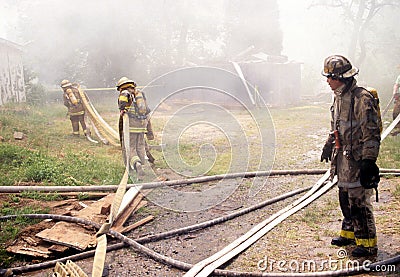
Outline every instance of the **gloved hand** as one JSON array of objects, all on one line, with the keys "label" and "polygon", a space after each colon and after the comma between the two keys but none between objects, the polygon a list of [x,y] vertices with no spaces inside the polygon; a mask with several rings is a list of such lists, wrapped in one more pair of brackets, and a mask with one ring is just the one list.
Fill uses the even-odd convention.
[{"label": "gloved hand", "polygon": [[380,180],[379,171],[379,169],[375,162],[375,161],[369,159],[365,159],[361,161],[360,168],[360,182],[363,187],[367,189],[374,188],[376,188]]},{"label": "gloved hand", "polygon": [[154,133],[152,131],[148,131],[146,134],[147,139],[150,140],[154,140]]},{"label": "gloved hand", "polygon": [[321,159],[320,157],[320,162],[323,162],[325,159],[325,162],[331,161],[331,158],[333,147],[332,143],[328,142],[326,142],[322,150]]},{"label": "gloved hand", "polygon": [[125,109],[121,109],[123,110],[120,110],[120,115],[121,117],[124,116],[124,115],[127,111]]}]

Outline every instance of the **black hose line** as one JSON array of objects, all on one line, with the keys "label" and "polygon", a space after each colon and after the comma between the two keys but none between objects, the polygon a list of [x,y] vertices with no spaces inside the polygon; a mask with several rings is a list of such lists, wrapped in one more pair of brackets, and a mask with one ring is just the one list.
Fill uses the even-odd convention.
[{"label": "black hose line", "polygon": [[154,235],[151,235],[137,239],[136,241],[140,243],[147,243],[152,241],[156,241],[173,236],[184,234],[193,231],[205,228],[224,222],[253,211],[286,199],[293,196],[302,193],[312,188],[310,187],[304,188],[292,191],[284,194],[277,197],[272,198],[249,207],[240,210],[227,215],[197,224],[169,231]]},{"label": "black hose line", "polygon": [[[304,169],[302,170],[276,170],[266,171],[244,172],[197,177],[185,179],[142,183],[128,184],[127,188],[140,186],[144,189],[150,189],[168,186],[172,186],[189,185],[189,184],[216,181],[224,179],[247,178],[284,175],[317,175],[325,173],[327,169]],[[103,186],[0,186],[0,193],[16,193],[24,191],[58,192],[78,192],[101,191],[116,191],[119,185],[105,185]]]},{"label": "black hose line", "polygon": [[[201,229],[221,223],[263,207],[281,201],[290,197],[301,193],[310,189],[312,187],[305,188],[296,190],[289,192],[277,197],[267,200],[247,208],[238,211],[225,216],[221,217],[201,223],[165,232],[154,235],[151,235],[141,238],[134,240],[139,243],[144,243],[161,240],[170,237],[177,235],[184,234],[192,231]],[[81,253],[58,259],[37,264],[29,265],[12,269],[16,272],[24,272],[33,271],[54,266],[58,262],[64,262],[68,260],[74,261],[94,256],[96,250],[92,250]],[[128,245],[122,242],[107,247],[107,252],[119,249]],[[15,216],[0,216],[0,221],[8,220],[13,218]]]},{"label": "black hose line", "polygon": [[[208,227],[223,222],[273,203],[277,202],[310,189],[311,188],[304,188],[287,193],[225,216],[207,221],[202,223],[140,238],[136,240],[132,240],[114,231],[110,231],[109,233],[124,242],[114,244],[107,247],[107,252],[121,248],[129,245],[158,261],[183,270],[189,270],[192,265],[170,259],[145,247],[141,248],[139,243],[145,243],[160,240],[169,237],[186,233]],[[147,183],[148,188],[156,184],[156,187],[168,185],[179,185],[203,182],[213,181],[225,178],[249,178],[258,176],[277,175],[316,174],[323,173],[327,171],[318,169],[316,170],[282,170],[272,171],[267,174],[264,172],[249,172],[199,177],[185,180],[179,180],[160,182]],[[309,273],[299,274],[301,273],[291,274],[284,273],[278,274],[228,271],[215,269],[214,274],[222,276],[335,276],[354,275],[360,272],[365,272],[365,268],[360,271],[355,269],[330,272],[320,272],[313,275]],[[91,250],[86,252],[63,258],[38,264],[19,267],[11,269],[15,273],[19,273],[36,270],[53,266],[58,262],[62,262],[68,260],[75,260],[87,258],[94,255],[95,250]],[[33,218],[49,218],[56,220],[65,221],[90,225],[97,229],[101,228],[99,224],[78,218],[55,215],[32,215],[18,215],[4,216],[0,217],[0,221],[11,219],[21,216]],[[390,264],[396,264],[400,262],[400,255],[396,257],[376,263],[370,265],[367,269],[373,270],[378,266]],[[381,169],[381,173],[396,174],[398,170],[388,169]],[[0,276],[6,273],[6,270],[0,268]],[[83,188],[92,188],[86,186]],[[106,186],[109,187],[117,187],[115,186]],[[137,185],[129,185],[132,187]],[[1,193],[3,187],[0,188]]]},{"label": "black hose line", "polygon": [[[142,189],[149,189],[170,186],[174,186],[187,185],[195,183],[200,183],[220,180],[224,179],[247,178],[286,175],[315,175],[324,174],[328,169],[303,169],[301,170],[277,170],[265,171],[245,172],[198,177],[186,179],[157,182],[140,183],[132,184],[128,184],[127,188],[142,186]],[[114,191],[119,187],[115,185],[93,186],[89,185],[90,186],[0,186],[0,193],[17,193],[25,191],[57,192],[81,192],[104,191]],[[400,169],[380,169],[380,175],[389,174],[389,175],[400,176]]]},{"label": "black hose line", "polygon": [[[240,272],[228,270],[222,270],[218,269],[214,270],[213,274],[219,276],[247,276],[251,277],[266,276],[270,277],[274,276],[285,277],[293,276],[297,277],[304,276],[308,277],[315,276],[343,276],[354,275],[365,272],[368,272],[384,265],[394,265],[400,263],[400,255],[386,260],[371,264],[368,266],[351,268],[342,270],[307,273],[268,273]],[[170,258],[156,252],[140,244],[134,240],[127,237],[116,231],[110,230],[108,233],[112,236],[125,243],[141,253],[148,256],[157,261],[184,271],[189,271],[193,266],[193,265]],[[0,217],[0,220],[14,219],[20,216],[37,219],[52,219],[83,224],[95,227],[97,230],[100,226],[96,223],[85,219],[76,218],[68,216],[63,216],[51,214],[26,214],[22,215],[12,215]],[[16,274],[23,272],[18,272],[18,268],[14,269],[0,269],[0,273],[3,272],[3,273],[11,271]]]}]

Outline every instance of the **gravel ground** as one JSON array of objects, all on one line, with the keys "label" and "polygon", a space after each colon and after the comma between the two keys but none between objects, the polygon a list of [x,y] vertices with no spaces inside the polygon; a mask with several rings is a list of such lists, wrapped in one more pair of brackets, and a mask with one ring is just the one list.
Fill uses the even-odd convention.
[{"label": "gravel ground", "polygon": [[[300,262],[312,260],[319,264],[326,260],[337,260],[337,248],[330,246],[330,239],[340,230],[341,218],[337,200],[337,187],[333,189],[306,208],[286,220],[263,237],[243,253],[224,266],[225,269],[252,272],[283,272],[274,267],[273,261],[283,261],[292,262],[293,270],[293,261]],[[254,197],[248,197],[248,185],[243,184],[226,201],[211,209],[201,212],[181,213],[163,209],[151,203],[143,210],[130,219],[131,223],[150,214],[157,216],[155,220],[128,234],[128,237],[135,239],[150,234],[154,234],[173,229],[187,226],[228,214],[243,207],[247,207],[291,190],[312,185],[318,180],[320,176],[275,176],[269,178],[265,187]],[[260,222],[290,203],[300,196],[296,196],[218,225],[201,230],[155,242],[145,244],[150,249],[168,257],[184,262],[194,264],[218,251]],[[398,179],[383,179],[380,195],[380,202],[374,204],[378,231],[379,245],[379,254],[371,261],[378,261],[400,254],[400,239],[398,209],[399,200],[393,197],[393,192]],[[182,276],[185,272],[158,262],[131,249],[125,248],[107,254],[106,262],[108,270],[108,276]],[[90,273],[92,266],[92,258],[76,262],[85,272]],[[21,276],[50,276],[52,269],[25,274]],[[399,276],[399,266],[395,272],[373,273],[382,276]],[[262,267],[259,261],[267,261],[269,268]],[[344,250],[350,252],[352,247]]]},{"label": "gravel ground", "polygon": [[[291,272],[291,268],[286,267],[278,268],[276,262],[281,261],[292,264],[313,261],[319,265],[328,260],[334,260],[340,262],[354,261],[352,257],[337,258],[338,248],[329,245],[332,237],[337,236],[341,225],[341,215],[335,187],[310,205],[282,222],[236,258],[223,266],[224,269],[252,272],[274,272],[278,273]],[[314,184],[322,176],[301,176],[276,176],[268,178],[266,184],[256,196],[249,197],[249,181],[240,182],[240,186],[221,204],[201,212],[176,212],[162,208],[149,201],[148,205],[130,218],[128,224],[150,215],[156,216],[154,220],[126,235],[134,239],[150,234],[154,234],[187,226],[229,214],[239,209],[247,207],[295,189],[308,187]],[[259,223],[300,197],[296,196],[223,223],[201,230],[155,242],[144,244],[151,249],[168,257],[187,263],[194,264],[214,254]],[[311,110],[319,120],[309,120],[308,116],[301,117],[303,110],[291,109],[281,117],[276,127],[276,156],[274,162],[274,169],[291,169],[314,168],[322,165],[318,159],[321,147],[328,130],[324,129],[328,124],[328,105],[324,107],[315,107]],[[400,254],[400,217],[398,209],[400,203],[399,192],[396,188],[400,182],[399,178],[382,178],[380,185],[380,202],[374,203],[378,237],[379,251],[377,257],[370,260],[379,261]],[[106,261],[109,276],[117,277],[130,276],[153,276],[158,277],[183,276],[185,272],[158,262],[130,248],[126,248],[107,254]],[[85,272],[90,273],[92,268],[92,258],[76,262]],[[51,276],[52,269],[27,273],[21,276]],[[398,265],[395,272],[372,273],[375,276],[400,276]],[[198,191],[211,185],[203,184],[178,189]],[[171,172],[165,171],[161,173],[170,180],[178,178]],[[344,249],[350,254],[352,247]],[[262,267],[263,263],[268,262],[266,267]],[[196,132],[198,137],[203,132]],[[295,267],[293,272],[299,272]],[[341,268],[339,263],[337,269]]]}]

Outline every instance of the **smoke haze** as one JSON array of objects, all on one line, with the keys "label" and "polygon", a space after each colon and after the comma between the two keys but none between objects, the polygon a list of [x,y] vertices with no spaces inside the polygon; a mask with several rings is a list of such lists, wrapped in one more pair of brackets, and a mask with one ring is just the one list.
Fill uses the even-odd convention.
[{"label": "smoke haze", "polygon": [[[331,54],[348,55],[352,33],[352,22],[345,15],[343,9],[312,4],[331,1],[256,0],[252,1],[235,0],[197,1],[172,0],[97,1],[89,0],[83,1],[41,0],[37,1],[21,0],[3,0],[0,6],[0,17],[4,20],[0,30],[0,36],[24,46],[26,63],[38,76],[41,81],[50,85],[55,85],[65,78],[73,79],[89,87],[112,87],[120,76],[129,75],[143,84],[168,69],[194,65],[209,65],[234,60],[238,54],[253,46],[252,53],[262,52],[271,55],[286,55],[289,59],[302,63],[302,94],[314,94],[328,89],[320,73],[324,57]],[[356,64],[360,69],[360,83],[373,84],[386,93],[398,73],[395,68],[399,61],[399,38],[395,31],[399,8],[397,3],[380,10],[367,27],[365,47],[366,57],[361,64]]]}]

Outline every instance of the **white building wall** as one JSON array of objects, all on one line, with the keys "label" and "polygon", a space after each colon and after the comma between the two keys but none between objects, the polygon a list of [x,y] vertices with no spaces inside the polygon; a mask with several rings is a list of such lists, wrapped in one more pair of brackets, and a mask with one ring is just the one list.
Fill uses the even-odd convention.
[{"label": "white building wall", "polygon": [[0,38],[0,106],[10,102],[26,102],[26,93],[25,89],[24,80],[22,58],[22,52],[17,45],[11,42]]}]

